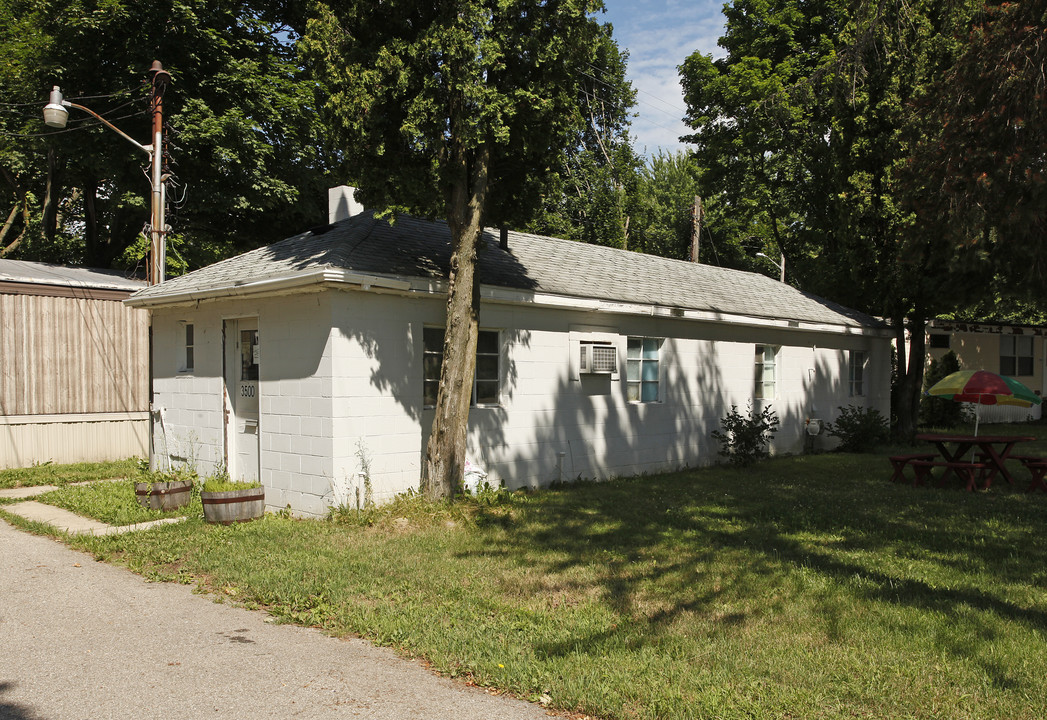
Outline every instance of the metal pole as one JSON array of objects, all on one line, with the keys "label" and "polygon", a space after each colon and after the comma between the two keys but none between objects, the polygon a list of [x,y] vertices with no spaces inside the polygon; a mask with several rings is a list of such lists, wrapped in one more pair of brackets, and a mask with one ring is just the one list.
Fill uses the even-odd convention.
[{"label": "metal pole", "polygon": [[149,71],[152,76],[152,89],[151,104],[153,116],[152,137],[152,171],[151,176],[152,196],[150,228],[151,242],[149,284],[158,284],[164,281],[166,273],[166,240],[164,203],[165,197],[162,176],[163,146],[163,96],[165,87],[170,78],[170,74],[164,71],[159,61],[154,61]]}]

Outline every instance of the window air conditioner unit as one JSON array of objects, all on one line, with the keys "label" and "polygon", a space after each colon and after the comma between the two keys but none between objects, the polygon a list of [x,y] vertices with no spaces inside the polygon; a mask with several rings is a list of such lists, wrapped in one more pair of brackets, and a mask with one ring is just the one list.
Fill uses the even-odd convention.
[{"label": "window air conditioner unit", "polygon": [[580,357],[579,372],[586,374],[612,374],[617,372],[617,348],[613,345],[588,343],[580,345]]}]

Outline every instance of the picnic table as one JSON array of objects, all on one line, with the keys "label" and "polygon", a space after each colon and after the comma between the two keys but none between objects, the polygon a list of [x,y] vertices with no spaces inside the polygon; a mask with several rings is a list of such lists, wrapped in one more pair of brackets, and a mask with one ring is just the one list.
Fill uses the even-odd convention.
[{"label": "picnic table", "polygon": [[[941,479],[943,480],[951,473],[973,477],[972,473],[961,473],[965,466],[970,470],[978,469],[984,473],[984,487],[989,487],[998,473],[1010,484],[1014,484],[1014,479],[1006,467],[1005,463],[1018,443],[1036,440],[1034,436],[972,435],[924,433],[916,436],[917,440],[932,443],[936,447],[945,467],[945,471]],[[965,461],[964,457],[976,447],[979,451],[982,462],[976,462],[973,458]]]}]

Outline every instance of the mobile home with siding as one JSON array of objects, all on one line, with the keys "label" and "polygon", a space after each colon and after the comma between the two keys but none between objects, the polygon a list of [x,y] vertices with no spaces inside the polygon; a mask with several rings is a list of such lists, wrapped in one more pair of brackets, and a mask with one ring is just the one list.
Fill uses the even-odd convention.
[{"label": "mobile home with siding", "polygon": [[108,460],[147,455],[149,426],[148,313],[122,304],[123,299],[146,285],[141,281],[125,278],[121,273],[0,259],[0,468],[23,467],[50,461],[58,463]]},{"label": "mobile home with siding", "polygon": [[[542,486],[555,481],[628,475],[715,463],[718,449],[710,434],[732,406],[771,406],[782,422],[772,449],[778,453],[802,452],[809,419],[831,421],[840,406],[855,404],[889,412],[890,334],[878,320],[759,275],[523,233],[486,232],[480,263],[481,300],[480,335],[469,427],[468,457],[509,488]],[[361,487],[366,472],[377,501],[418,485],[441,359],[450,238],[446,224],[399,215],[393,225],[363,210],[310,231],[136,293],[127,303],[152,310],[155,417],[163,416],[163,428],[156,427],[175,462],[192,459],[203,472],[223,464],[236,477],[257,478],[265,485],[267,505],[322,515],[334,499],[333,485]],[[336,195],[333,205],[352,206]]]},{"label": "mobile home with siding", "polygon": [[[935,319],[928,324],[926,344],[929,359],[939,360],[950,351],[954,352],[963,370],[986,370],[1015,378],[1041,396],[1047,391],[1047,327],[1009,323],[972,322]],[[1042,415],[1042,404],[1028,408],[1000,405],[978,407],[980,423],[1009,423],[1040,419]]]}]

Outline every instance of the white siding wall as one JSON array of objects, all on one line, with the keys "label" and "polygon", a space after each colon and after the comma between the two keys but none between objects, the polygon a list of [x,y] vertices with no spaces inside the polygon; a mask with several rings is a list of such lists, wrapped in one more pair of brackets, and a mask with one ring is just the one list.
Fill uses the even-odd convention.
[{"label": "white siding wall", "polygon": [[[187,465],[194,466],[202,473],[210,472],[215,466],[224,462],[222,361],[222,326],[220,316],[189,309],[153,312],[153,461],[163,469],[169,457],[172,466]],[[195,368],[194,372],[184,372],[184,321],[194,324]]]},{"label": "white siding wall", "polygon": [[[744,413],[753,397],[755,344],[779,345],[777,395],[769,403],[782,423],[772,448],[776,452],[801,452],[806,419],[814,417],[829,421],[838,415],[837,407],[854,403],[878,408],[886,415],[889,402],[889,354],[886,343],[778,328],[751,328],[646,317],[616,316],[487,305],[482,315],[481,327],[502,329],[506,351],[502,406],[498,408],[474,408],[470,420],[470,456],[511,487],[543,485],[558,479],[599,478],[707,464],[717,460],[717,446],[710,434],[734,404]],[[627,398],[625,363],[628,336],[662,337],[660,399],[657,403],[630,403]],[[571,376],[570,331],[588,327],[616,334],[622,372],[617,376]],[[870,356],[864,398],[849,398],[847,349],[865,350]],[[432,413],[424,413],[423,432],[427,431]],[[817,441],[823,448],[829,444],[824,436]]]},{"label": "white siding wall", "polygon": [[334,468],[332,358],[330,293],[312,293],[272,299],[257,305],[260,350],[259,419],[261,479],[266,488],[266,504],[278,508],[290,506],[298,512],[315,515],[326,514]]},{"label": "white siding wall", "polygon": [[422,447],[420,426],[422,409],[421,328],[425,322],[441,323],[443,302],[361,292],[338,292],[333,295],[334,328],[332,337],[336,370],[334,384],[335,474],[365,498],[363,456],[369,461],[369,477],[374,500],[380,501],[419,484]]},{"label": "white siding wall", "polygon": [[[252,316],[258,319],[260,363],[259,398],[259,447],[261,480],[266,489],[266,504],[279,509],[288,505],[303,513],[320,515],[326,511],[334,465],[329,295],[315,293],[259,300],[201,304],[199,308],[154,311],[154,404],[164,409],[168,442],[175,463],[189,462],[205,475],[226,461],[224,417],[226,399],[223,372],[223,321]],[[181,372],[185,321],[195,324],[195,370],[191,373]],[[163,451],[159,431],[154,444]]]},{"label": "white siding wall", "polygon": [[[488,304],[482,310],[481,328],[502,331],[502,398],[499,406],[474,408],[470,414],[469,455],[509,487],[538,486],[560,479],[601,478],[708,464],[718,459],[711,433],[733,404],[744,412],[753,395],[755,344],[779,345],[777,397],[770,403],[783,424],[774,443],[775,452],[801,452],[806,418],[835,419],[839,407],[854,403],[875,407],[887,416],[889,401],[889,341],[778,328],[757,328],[659,318]],[[365,493],[362,457],[368,458],[370,485],[376,502],[418,485],[421,460],[433,413],[422,407],[422,327],[443,324],[444,300],[352,291],[329,291],[263,300],[208,303],[184,312],[165,310],[154,315],[157,405],[164,406],[173,448],[194,446],[202,472],[224,457],[221,318],[257,315],[259,328],[261,471],[268,505],[321,515],[332,501],[331,480]],[[628,336],[662,337],[660,400],[656,403],[630,403],[627,399],[625,362]],[[579,376],[572,372],[571,333],[597,330],[614,335],[622,370],[618,376]],[[191,376],[177,372],[179,320],[195,323],[197,370]],[[865,398],[848,397],[848,349],[868,352]]]}]

